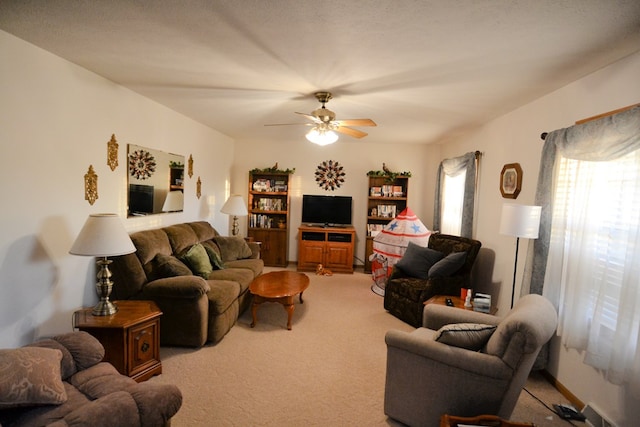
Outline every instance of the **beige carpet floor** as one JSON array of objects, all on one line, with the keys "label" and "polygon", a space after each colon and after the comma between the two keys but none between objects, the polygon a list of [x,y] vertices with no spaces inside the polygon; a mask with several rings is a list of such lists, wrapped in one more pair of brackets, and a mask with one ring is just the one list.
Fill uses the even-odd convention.
[{"label": "beige carpet floor", "polygon": [[[370,290],[372,276],[359,272],[352,275],[317,276],[309,272],[311,284],[303,296],[304,304],[296,304],[291,332],[286,329],[286,312],[280,304],[266,303],[259,308],[256,328],[250,328],[251,311],[247,310],[221,342],[198,349],[162,347],[163,374],[149,381],[177,384],[183,393],[183,406],[173,420],[173,427],[191,426],[399,426],[384,415],[383,408],[386,355],[384,336],[387,330],[394,329],[409,331],[413,328],[383,310],[383,299]],[[568,425],[524,391],[512,419],[518,421],[533,421],[539,426]],[[533,376],[527,385],[537,396],[547,400],[548,405],[566,400],[542,378]]]}]

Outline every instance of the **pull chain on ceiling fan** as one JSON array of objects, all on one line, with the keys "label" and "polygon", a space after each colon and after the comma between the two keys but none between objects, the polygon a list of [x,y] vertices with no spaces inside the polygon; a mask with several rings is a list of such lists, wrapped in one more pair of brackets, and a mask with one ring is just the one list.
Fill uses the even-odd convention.
[{"label": "pull chain on ceiling fan", "polygon": [[321,108],[316,109],[310,114],[296,112],[314,123],[279,124],[265,125],[266,126],[293,125],[298,125],[313,126],[311,130],[305,135],[307,140],[318,145],[327,145],[336,142],[338,138],[337,132],[342,133],[357,138],[367,137],[367,133],[361,131],[348,126],[376,126],[376,123],[370,119],[359,119],[335,120],[335,113],[326,108],[325,104],[332,98],[331,92],[316,92],[314,95],[318,101],[322,104]]}]

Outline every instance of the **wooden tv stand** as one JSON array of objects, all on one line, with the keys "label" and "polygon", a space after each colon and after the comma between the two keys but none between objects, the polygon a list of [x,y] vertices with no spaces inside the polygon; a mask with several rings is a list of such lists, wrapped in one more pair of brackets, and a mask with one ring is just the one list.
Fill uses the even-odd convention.
[{"label": "wooden tv stand", "polygon": [[326,268],[336,273],[354,273],[353,262],[355,239],[355,230],[352,226],[342,227],[300,226],[298,230],[298,258],[297,271],[315,271],[318,265],[321,264]]}]

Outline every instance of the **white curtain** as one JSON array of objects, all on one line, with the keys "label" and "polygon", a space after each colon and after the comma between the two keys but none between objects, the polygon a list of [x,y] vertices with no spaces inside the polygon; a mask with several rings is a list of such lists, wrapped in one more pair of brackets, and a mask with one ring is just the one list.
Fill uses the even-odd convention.
[{"label": "white curtain", "polygon": [[[543,160],[554,160],[541,166],[537,202],[542,204],[544,218],[540,228],[545,228],[534,256],[543,260],[533,260],[532,291],[539,290],[557,305],[559,312],[559,334],[564,345],[584,353],[584,362],[600,370],[612,384],[629,384],[635,395],[640,395],[640,107],[614,116],[550,133],[547,138]],[[541,279],[543,285],[541,290],[536,282]],[[536,270],[544,265],[544,274]],[[541,187],[540,183],[546,183],[549,188]]]}]

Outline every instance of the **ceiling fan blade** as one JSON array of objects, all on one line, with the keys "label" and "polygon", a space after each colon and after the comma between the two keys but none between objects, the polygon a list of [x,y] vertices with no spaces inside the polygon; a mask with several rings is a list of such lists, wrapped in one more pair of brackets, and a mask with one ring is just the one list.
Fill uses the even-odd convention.
[{"label": "ceiling fan blade", "polygon": [[333,123],[339,126],[377,126],[375,122],[373,120],[369,119],[348,119],[344,120],[334,120]]},{"label": "ceiling fan blade", "polygon": [[315,123],[319,124],[323,122],[315,116],[304,113],[297,112],[295,113],[301,115],[314,122]]},{"label": "ceiling fan blade", "polygon": [[368,134],[359,130],[353,129],[348,127],[340,126],[335,129],[336,132],[338,132],[357,138],[361,138],[367,136]]},{"label": "ceiling fan blade", "polygon": [[308,123],[280,123],[276,124],[266,124],[263,126],[314,126],[314,124]]}]

